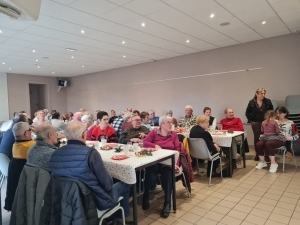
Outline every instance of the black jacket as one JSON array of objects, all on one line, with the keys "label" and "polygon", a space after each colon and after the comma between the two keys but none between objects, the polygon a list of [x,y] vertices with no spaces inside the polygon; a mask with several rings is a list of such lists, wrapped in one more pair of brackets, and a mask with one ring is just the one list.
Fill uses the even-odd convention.
[{"label": "black jacket", "polygon": [[52,177],[48,185],[45,193],[43,206],[41,212],[39,225],[98,225],[97,211],[93,195],[87,187],[81,182],[77,180],[71,178],[61,177]]},{"label": "black jacket", "polygon": [[189,138],[200,138],[204,139],[209,150],[211,154],[213,154],[217,152],[215,147],[213,141],[211,134],[203,129],[203,128],[197,125],[195,126],[193,126],[190,132]]},{"label": "black jacket", "polygon": [[[255,117],[257,108],[256,107],[255,100],[253,99],[251,100],[250,100],[247,107],[246,112],[245,114],[248,120],[248,122],[251,122],[254,118]],[[265,103],[265,108],[264,113],[269,110],[274,110],[273,107],[272,103],[270,99],[264,98],[263,103],[264,105]]]}]

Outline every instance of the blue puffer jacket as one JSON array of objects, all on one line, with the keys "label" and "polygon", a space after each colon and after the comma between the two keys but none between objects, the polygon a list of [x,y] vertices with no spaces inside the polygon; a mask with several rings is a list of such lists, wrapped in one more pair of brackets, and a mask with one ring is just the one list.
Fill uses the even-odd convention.
[{"label": "blue puffer jacket", "polygon": [[[96,176],[94,171],[91,170],[89,166],[89,156],[91,151],[95,151],[92,147],[87,147],[83,142],[72,140],[74,141],[68,141],[68,144],[56,150],[52,155],[50,160],[48,164],[52,176],[68,177],[76,179],[84,183],[93,193],[95,197],[97,208],[100,210],[104,210],[113,207],[117,204],[119,196],[117,192],[112,187],[112,182],[111,177],[105,176],[99,181]],[[106,192],[101,185],[111,184],[110,191]],[[101,156],[98,164],[103,164]],[[102,171],[95,171],[98,173],[102,173]]]},{"label": "blue puffer jacket", "polygon": [[0,146],[0,153],[2,153],[8,156],[9,159],[12,159],[12,149],[13,145],[15,142],[15,138],[12,131],[12,127],[6,131],[4,132]]}]

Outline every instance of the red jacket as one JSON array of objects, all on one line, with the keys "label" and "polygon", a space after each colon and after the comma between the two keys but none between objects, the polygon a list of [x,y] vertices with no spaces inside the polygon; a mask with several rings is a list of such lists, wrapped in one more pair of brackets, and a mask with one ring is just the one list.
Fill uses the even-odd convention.
[{"label": "red jacket", "polygon": [[220,124],[222,124],[223,128],[221,129],[225,130],[242,131],[244,131],[244,128],[242,122],[240,118],[236,118],[228,119],[230,118],[225,118],[220,121]]}]

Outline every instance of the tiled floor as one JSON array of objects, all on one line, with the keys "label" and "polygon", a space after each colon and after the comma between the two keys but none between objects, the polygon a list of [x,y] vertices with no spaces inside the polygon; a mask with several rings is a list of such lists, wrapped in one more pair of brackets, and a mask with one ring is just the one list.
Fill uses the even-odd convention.
[{"label": "tiled floor", "polygon": [[[237,224],[248,225],[258,224],[259,225],[278,225],[283,224],[300,225],[300,172],[295,170],[292,159],[287,159],[285,172],[282,174],[282,160],[280,156],[276,155],[276,160],[279,164],[278,171],[276,174],[269,173],[267,168],[260,170],[255,169],[256,163],[253,159],[253,151],[247,154],[247,168],[245,169],[239,164],[232,178],[225,178],[222,180],[219,178],[214,178],[211,187],[208,187],[208,182],[207,178],[200,175],[195,176],[196,180],[192,185],[192,195],[189,199],[181,183],[177,181],[177,214],[172,213],[167,219],[160,218],[159,214],[162,208],[164,198],[159,186],[157,189],[155,197],[148,211],[143,211],[139,205],[138,210],[139,218],[139,224],[146,225],[146,224],[159,225],[163,224],[167,225],[172,224],[181,225],[199,224],[203,225],[228,224],[233,225]],[[10,215],[2,210],[4,225],[8,224]],[[5,195],[5,184],[2,191],[2,201]],[[300,157],[297,157],[298,165],[300,165]]]}]

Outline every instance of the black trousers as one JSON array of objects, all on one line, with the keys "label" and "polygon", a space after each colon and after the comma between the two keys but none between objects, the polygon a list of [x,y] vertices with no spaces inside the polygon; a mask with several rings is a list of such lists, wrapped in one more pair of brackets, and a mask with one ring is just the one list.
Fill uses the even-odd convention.
[{"label": "black trousers", "polygon": [[161,184],[165,193],[165,203],[171,203],[172,182],[172,170],[171,166],[162,164],[156,164],[146,168],[145,181],[145,189],[143,198],[145,199],[149,199],[149,195],[150,189],[153,185],[152,184],[156,182],[156,178],[159,173],[161,176],[161,180],[162,184]]}]

